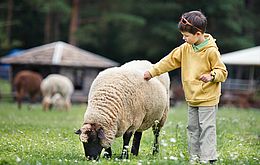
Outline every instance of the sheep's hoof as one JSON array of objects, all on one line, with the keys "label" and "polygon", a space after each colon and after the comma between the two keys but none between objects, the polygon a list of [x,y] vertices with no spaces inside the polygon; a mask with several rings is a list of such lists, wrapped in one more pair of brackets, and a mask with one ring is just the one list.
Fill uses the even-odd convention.
[{"label": "sheep's hoof", "polygon": [[159,145],[158,144],[154,144],[153,151],[153,155],[154,155],[158,153],[159,153]]},{"label": "sheep's hoof", "polygon": [[103,157],[107,159],[110,159],[112,156],[112,150],[110,146],[109,148],[105,149]]},{"label": "sheep's hoof", "polygon": [[103,157],[106,159],[110,159],[112,156],[110,153],[106,152],[105,151]]},{"label": "sheep's hoof", "polygon": [[123,154],[118,158],[122,160],[124,159],[128,159],[128,155],[123,155]]},{"label": "sheep's hoof", "polygon": [[128,151],[125,149],[123,149],[122,153],[119,159],[128,159]]}]

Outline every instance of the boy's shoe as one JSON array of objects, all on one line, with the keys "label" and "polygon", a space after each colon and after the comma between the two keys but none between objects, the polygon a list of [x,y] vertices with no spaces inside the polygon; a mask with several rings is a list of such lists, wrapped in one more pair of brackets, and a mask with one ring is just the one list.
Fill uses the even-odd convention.
[{"label": "boy's shoe", "polygon": [[193,165],[196,164],[200,163],[199,162],[199,157],[196,155],[191,155],[189,163]]},{"label": "boy's shoe", "polygon": [[214,164],[217,160],[209,160],[210,165],[211,164]]},{"label": "boy's shoe", "polygon": [[213,164],[218,160],[203,160],[199,162],[201,163],[199,164]]}]

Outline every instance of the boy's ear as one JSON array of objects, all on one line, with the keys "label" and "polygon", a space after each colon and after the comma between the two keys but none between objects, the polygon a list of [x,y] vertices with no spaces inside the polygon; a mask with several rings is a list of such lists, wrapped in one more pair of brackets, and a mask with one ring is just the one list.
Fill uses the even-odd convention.
[{"label": "boy's ear", "polygon": [[75,130],[75,134],[80,135],[82,133],[80,129],[79,128],[76,132]]},{"label": "boy's ear", "polygon": [[202,35],[202,32],[198,31],[194,34],[198,35]]}]

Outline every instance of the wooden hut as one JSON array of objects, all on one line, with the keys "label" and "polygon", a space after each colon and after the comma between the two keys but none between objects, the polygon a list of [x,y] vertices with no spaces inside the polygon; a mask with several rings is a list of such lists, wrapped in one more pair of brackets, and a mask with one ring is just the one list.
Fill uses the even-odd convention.
[{"label": "wooden hut", "polygon": [[235,102],[235,104],[239,104],[240,107],[260,107],[259,99],[260,93],[260,46],[256,46],[251,48],[240,50],[233,52],[222,54],[222,60],[227,66],[229,74],[228,79],[222,84],[224,96],[222,97],[224,101]]},{"label": "wooden hut", "polygon": [[22,70],[32,70],[40,73],[44,78],[48,75],[53,73],[60,74],[64,75],[72,80],[75,88],[75,92],[73,93],[72,100],[74,102],[86,102],[87,98],[91,84],[94,79],[100,71],[110,67],[118,66],[118,63],[111,60],[90,52],[81,49],[66,43],[60,41],[56,42],[33,48],[23,51],[20,56],[10,57],[6,57],[2,58],[0,62],[6,64],[11,64],[11,70],[10,74],[11,82],[16,73]]}]

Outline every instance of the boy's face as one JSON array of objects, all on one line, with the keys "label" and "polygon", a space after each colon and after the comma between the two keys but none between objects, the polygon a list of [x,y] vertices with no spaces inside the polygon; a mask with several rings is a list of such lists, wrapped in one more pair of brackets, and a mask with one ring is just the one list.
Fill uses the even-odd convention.
[{"label": "boy's face", "polygon": [[183,36],[183,40],[188,43],[191,44],[193,44],[197,45],[201,43],[202,42],[204,41],[202,40],[203,34],[200,32],[198,32],[194,34],[187,32],[181,32],[181,33]]}]

